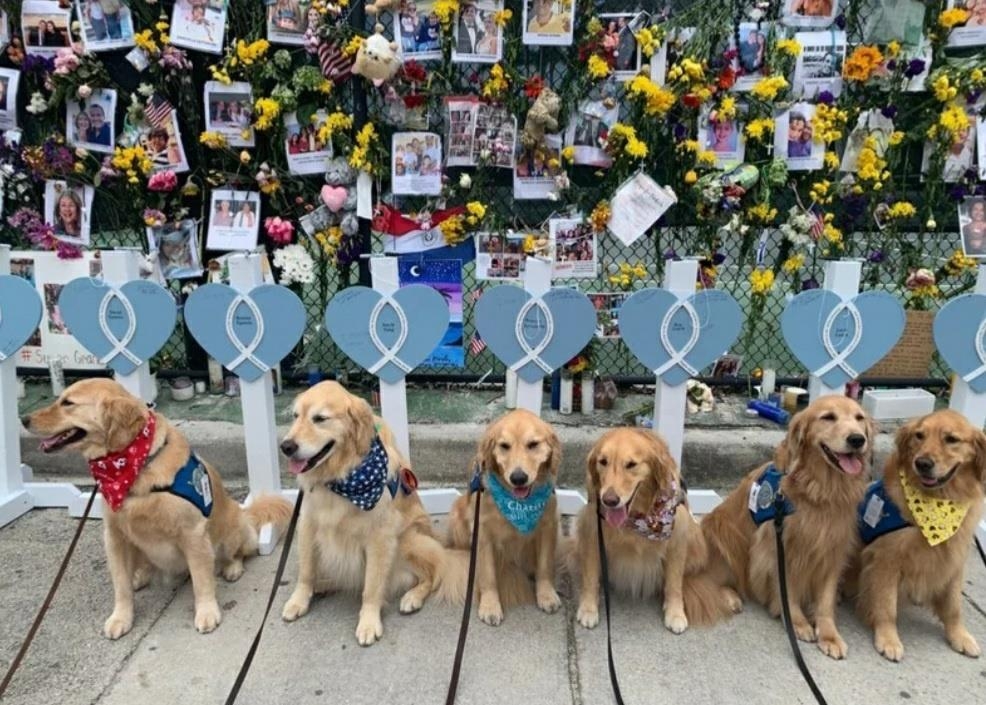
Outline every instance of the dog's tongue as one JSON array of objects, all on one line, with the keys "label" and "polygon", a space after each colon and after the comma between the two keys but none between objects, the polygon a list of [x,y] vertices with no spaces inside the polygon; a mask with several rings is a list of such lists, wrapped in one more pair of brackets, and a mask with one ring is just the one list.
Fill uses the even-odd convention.
[{"label": "dog's tongue", "polygon": [[862,460],[858,455],[852,454],[836,454],[838,460],[841,468],[846,474],[853,475],[857,475],[862,472],[863,466]]},{"label": "dog's tongue", "polygon": [[512,494],[519,499],[527,499],[530,495],[532,490],[531,486],[526,486],[524,487],[515,487],[511,489]]},{"label": "dog's tongue", "polygon": [[295,475],[298,475],[305,471],[308,463],[308,459],[302,460],[289,459],[288,468],[291,473]]},{"label": "dog's tongue", "polygon": [[606,508],[604,511],[604,518],[609,525],[614,528],[619,528],[623,526],[627,519],[628,515],[626,504],[617,508]]}]

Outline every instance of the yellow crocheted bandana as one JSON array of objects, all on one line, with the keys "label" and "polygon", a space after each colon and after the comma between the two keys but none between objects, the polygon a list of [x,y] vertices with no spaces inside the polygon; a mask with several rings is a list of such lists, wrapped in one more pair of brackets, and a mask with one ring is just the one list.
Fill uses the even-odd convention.
[{"label": "yellow crocheted bandana", "polygon": [[959,529],[969,509],[969,504],[930,496],[910,484],[907,479],[905,469],[900,469],[900,479],[907,505],[922,534],[931,546],[940,544],[952,537]]}]

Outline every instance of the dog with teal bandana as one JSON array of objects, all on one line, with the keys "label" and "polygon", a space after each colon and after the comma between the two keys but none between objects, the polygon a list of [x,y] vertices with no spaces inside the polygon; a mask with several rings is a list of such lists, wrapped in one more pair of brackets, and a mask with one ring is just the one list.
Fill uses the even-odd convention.
[{"label": "dog with teal bandana", "polygon": [[[470,492],[457,500],[450,514],[449,543],[456,549],[470,549],[474,516],[475,492],[481,492],[476,577],[478,596],[478,615],[483,622],[495,626],[503,621],[505,606],[528,603],[533,599],[542,610],[551,613],[559,609],[561,602],[554,585],[559,527],[559,519],[555,489],[561,456],[560,442],[552,427],[535,415],[525,410],[514,410],[489,426],[478,445],[477,455],[471,471]],[[531,589],[530,574],[535,576],[533,595]]]}]

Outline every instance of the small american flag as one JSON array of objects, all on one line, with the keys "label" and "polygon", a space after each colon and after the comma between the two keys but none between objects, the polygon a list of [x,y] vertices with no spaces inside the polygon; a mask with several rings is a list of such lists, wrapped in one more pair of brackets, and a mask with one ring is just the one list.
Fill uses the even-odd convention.
[{"label": "small american flag", "polygon": [[337,84],[341,83],[351,76],[353,61],[343,54],[338,44],[334,42],[324,42],[319,45],[318,52],[320,67],[324,76],[328,79]]},{"label": "small american flag", "polygon": [[144,112],[146,121],[151,125],[155,127],[161,127],[169,117],[174,108],[166,99],[155,93],[148,101]]},{"label": "small american flag", "polygon": [[478,331],[474,333],[470,342],[470,351],[472,355],[479,355],[487,346],[485,342],[481,337]]},{"label": "small american flag", "polygon": [[468,293],[466,298],[470,303],[475,304],[481,298],[482,294],[482,288],[476,288]]},{"label": "small american flag", "polygon": [[811,236],[813,240],[818,241],[822,236],[824,232],[824,221],[821,215],[816,212],[812,211],[810,213],[813,217],[813,222],[811,228]]}]

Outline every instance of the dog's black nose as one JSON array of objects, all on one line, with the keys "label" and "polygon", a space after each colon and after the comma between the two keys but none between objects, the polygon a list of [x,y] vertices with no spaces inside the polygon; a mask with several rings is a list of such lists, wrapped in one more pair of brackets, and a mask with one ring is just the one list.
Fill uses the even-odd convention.
[{"label": "dog's black nose", "polygon": [[25,429],[30,429],[31,419],[30,415],[26,415],[21,417],[21,422]]},{"label": "dog's black nose", "polygon": [[608,491],[603,494],[601,500],[604,505],[611,508],[617,507],[620,503],[620,499],[618,494]]},{"label": "dog's black nose", "polygon": [[935,467],[935,463],[934,460],[926,456],[917,457],[914,462],[915,467],[919,474],[924,475],[928,475],[932,473]]},{"label": "dog's black nose", "polygon": [[280,448],[283,454],[287,456],[292,456],[297,452],[298,448],[298,444],[292,440],[285,440],[280,444]]},{"label": "dog's black nose", "polygon": [[528,475],[524,471],[517,469],[512,472],[509,477],[510,482],[515,486],[519,487],[523,486],[527,483],[528,479]]},{"label": "dog's black nose", "polygon": [[866,443],[866,437],[861,434],[855,433],[849,435],[846,440],[849,446],[855,449],[859,449],[863,447]]}]

